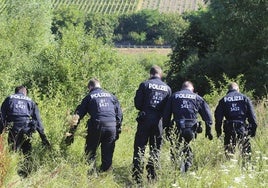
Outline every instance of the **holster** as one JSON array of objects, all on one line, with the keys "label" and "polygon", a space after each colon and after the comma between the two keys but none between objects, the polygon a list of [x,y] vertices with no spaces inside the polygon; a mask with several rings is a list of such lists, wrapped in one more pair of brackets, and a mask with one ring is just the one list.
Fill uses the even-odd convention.
[{"label": "holster", "polygon": [[146,116],[146,113],[144,111],[140,111],[138,114],[138,115],[136,119],[137,122],[139,123],[143,122]]},{"label": "holster", "polygon": [[12,122],[8,122],[7,126],[8,130],[15,134],[19,134],[18,133],[27,135],[28,136],[32,136],[32,132],[33,134],[36,130],[36,121],[32,120],[28,120],[30,121],[20,121]]},{"label": "holster", "polygon": [[88,125],[88,129],[91,125],[92,127],[93,128],[97,130],[101,129],[101,125],[100,120],[96,119],[90,119]]},{"label": "holster", "polygon": [[202,133],[203,130],[201,121],[199,122],[197,122],[196,125],[196,130],[195,128],[196,133],[199,133],[197,134]]},{"label": "holster", "polygon": [[35,120],[30,120],[27,125],[29,127],[29,131],[27,132],[34,133],[36,131],[37,123]]},{"label": "holster", "polygon": [[196,131],[196,129],[198,125],[199,124],[195,121],[193,120],[189,120],[182,119],[174,121],[176,122],[176,125],[178,130],[182,130],[186,128],[190,128],[194,131]]},{"label": "holster", "polygon": [[238,120],[225,120],[223,124],[223,129],[226,134],[227,131],[227,133],[231,132],[240,133],[242,128],[245,132],[246,125],[245,122]]}]

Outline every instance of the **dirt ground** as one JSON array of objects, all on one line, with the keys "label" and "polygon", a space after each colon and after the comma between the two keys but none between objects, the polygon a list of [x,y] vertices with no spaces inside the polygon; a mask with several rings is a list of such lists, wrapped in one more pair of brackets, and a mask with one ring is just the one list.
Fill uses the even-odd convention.
[{"label": "dirt ground", "polygon": [[171,49],[169,48],[117,48],[117,49],[120,53],[129,54],[133,54],[148,53],[146,54],[151,53],[156,53],[164,55],[168,55],[171,51]]}]

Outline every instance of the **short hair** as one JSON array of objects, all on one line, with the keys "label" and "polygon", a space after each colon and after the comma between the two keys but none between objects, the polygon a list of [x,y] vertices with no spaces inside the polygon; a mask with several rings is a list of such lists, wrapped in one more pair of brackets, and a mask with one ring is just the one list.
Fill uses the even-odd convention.
[{"label": "short hair", "polygon": [[163,72],[161,68],[162,67],[156,66],[158,65],[153,65],[150,70],[150,75],[153,75],[154,76],[158,74],[161,76],[162,76]]},{"label": "short hair", "polygon": [[185,81],[182,85],[182,89],[185,89],[194,88],[194,86],[192,82],[190,81]]},{"label": "short hair", "polygon": [[228,90],[235,90],[239,91],[239,85],[235,82],[231,82],[228,86]]},{"label": "short hair", "polygon": [[26,89],[27,90],[26,86],[22,85],[15,87],[15,93],[17,93],[21,92],[22,89]]},{"label": "short hair", "polygon": [[88,87],[96,88],[94,87],[100,87],[100,81],[98,79],[94,78],[93,78],[89,80]]}]

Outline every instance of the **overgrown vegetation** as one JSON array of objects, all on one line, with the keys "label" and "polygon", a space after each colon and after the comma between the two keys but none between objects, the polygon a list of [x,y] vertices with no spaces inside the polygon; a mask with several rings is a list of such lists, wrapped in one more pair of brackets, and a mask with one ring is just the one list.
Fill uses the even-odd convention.
[{"label": "overgrown vegetation", "polygon": [[190,25],[186,32],[178,38],[173,50],[169,64],[170,69],[168,79],[169,83],[175,88],[183,79],[190,79],[195,82],[199,91],[202,95],[209,92],[206,76],[215,81],[222,80],[222,73],[226,74],[229,78],[234,78],[240,74],[243,74],[246,81],[246,90],[254,90],[254,97],[259,98],[267,95],[268,71],[268,52],[267,48],[268,40],[267,36],[268,22],[266,21],[268,18],[267,11],[268,3],[264,0],[256,1],[252,0],[240,1],[213,0],[208,8],[199,11],[193,14],[186,15],[186,19],[189,21]]},{"label": "overgrown vegetation", "polygon": [[105,15],[98,13],[95,14],[82,12],[73,7],[62,7],[53,11],[54,16],[53,18],[52,31],[59,39],[61,36],[61,31],[63,28],[67,28],[71,26],[76,26],[80,24],[84,24],[85,30],[88,33],[92,33],[96,38],[100,38],[103,42],[107,44],[136,45],[174,45],[177,37],[182,35],[188,25],[179,13],[161,13],[157,10],[142,10],[131,14],[113,15]]},{"label": "overgrown vegetation", "polygon": [[[191,79],[196,85],[197,92],[210,91],[204,96],[209,103],[213,112],[218,99],[226,92],[226,83],[233,79],[240,83],[242,91],[253,97],[255,87],[249,87],[247,74],[242,74],[237,68],[235,74],[229,74],[229,68],[222,72],[215,69],[215,73],[219,78],[212,77],[200,65],[200,74],[195,73],[195,77],[186,76],[192,65],[197,66],[200,58],[204,64],[206,57],[218,59],[216,55],[224,56],[224,41],[198,31],[194,36],[188,33],[195,31],[193,21],[199,26],[201,18],[199,14],[203,15],[202,11],[195,15],[188,16],[191,20],[186,21],[172,17],[173,21],[182,21],[185,30],[175,31],[170,29],[182,42],[177,41],[176,49],[183,53],[181,44],[186,44],[187,53],[186,60],[181,61],[175,58],[183,58],[174,51],[171,57],[174,64],[169,63],[170,66],[164,66],[164,61],[169,59],[158,54],[148,55],[121,55],[109,45],[110,35],[96,38],[96,30],[101,28],[100,19],[105,21],[105,17],[92,16],[92,22],[87,23],[85,28],[84,16],[79,12],[66,10],[57,14],[52,12],[51,5],[45,0],[30,0],[26,3],[19,0],[12,0],[1,14],[0,19],[0,80],[1,102],[8,95],[13,93],[14,87],[19,84],[24,84],[28,87],[30,96],[38,103],[47,136],[52,144],[51,150],[45,149],[36,133],[33,138],[33,159],[34,170],[28,178],[21,180],[16,172],[21,156],[17,153],[9,152],[7,148],[6,133],[2,134],[3,139],[0,143],[0,187],[136,187],[131,178],[131,168],[134,138],[136,127],[135,120],[137,113],[133,105],[133,98],[139,83],[148,77],[148,70],[152,64],[162,65],[166,72],[171,70],[182,77],[171,76],[175,91],[180,88],[181,78]],[[256,138],[252,139],[252,146],[253,150],[251,162],[243,166],[238,152],[230,162],[224,158],[222,138],[210,142],[201,133],[192,144],[194,153],[194,166],[188,174],[181,174],[170,161],[169,150],[169,143],[165,141],[161,155],[161,167],[158,171],[159,180],[153,184],[148,183],[144,173],[145,187],[267,187],[268,154],[267,145],[268,141],[267,134],[268,118],[267,103],[264,96],[261,100],[256,101],[256,112],[259,126]],[[66,119],[85,95],[87,82],[91,77],[99,77],[103,87],[117,95],[123,109],[124,117],[122,134],[117,142],[114,156],[113,171],[101,174],[87,175],[88,166],[84,158],[85,126],[87,118],[82,121],[77,131],[73,145],[68,148],[61,144],[67,128]],[[263,55],[263,70],[259,70],[257,65],[255,70],[261,78],[261,72],[265,72],[267,63],[266,54]],[[190,39],[198,39],[207,43],[198,43],[198,48],[192,48]],[[217,41],[221,41],[222,54],[212,45]],[[262,30],[263,34],[257,37],[261,41],[266,39],[267,30]],[[255,78],[254,82],[263,88],[262,79]],[[102,29],[111,31],[109,24]],[[211,58],[209,68],[213,69],[213,62]],[[202,53],[198,56],[197,49]],[[253,57],[250,62],[256,62]],[[51,34],[51,27],[55,29]],[[224,33],[221,33],[220,37],[224,37]],[[187,22],[191,23],[189,29]],[[207,10],[203,14],[208,15]]]}]

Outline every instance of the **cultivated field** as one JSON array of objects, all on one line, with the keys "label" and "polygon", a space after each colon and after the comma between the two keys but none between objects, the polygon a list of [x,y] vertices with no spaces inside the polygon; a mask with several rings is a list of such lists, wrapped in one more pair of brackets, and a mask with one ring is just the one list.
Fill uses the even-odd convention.
[{"label": "cultivated field", "polygon": [[[59,8],[65,6],[74,6],[78,8],[78,9],[87,13],[94,13],[115,14],[132,13],[142,9],[156,9],[162,12],[177,12],[182,13],[186,11],[193,10],[197,10],[200,6],[204,5],[204,0],[74,0],[51,0],[52,6],[54,8]],[[7,7],[8,1],[6,0],[0,0],[0,13]]]},{"label": "cultivated field", "polygon": [[156,53],[160,55],[169,55],[167,54],[171,53],[171,49],[169,48],[117,48],[118,51],[123,54],[145,54]]}]

